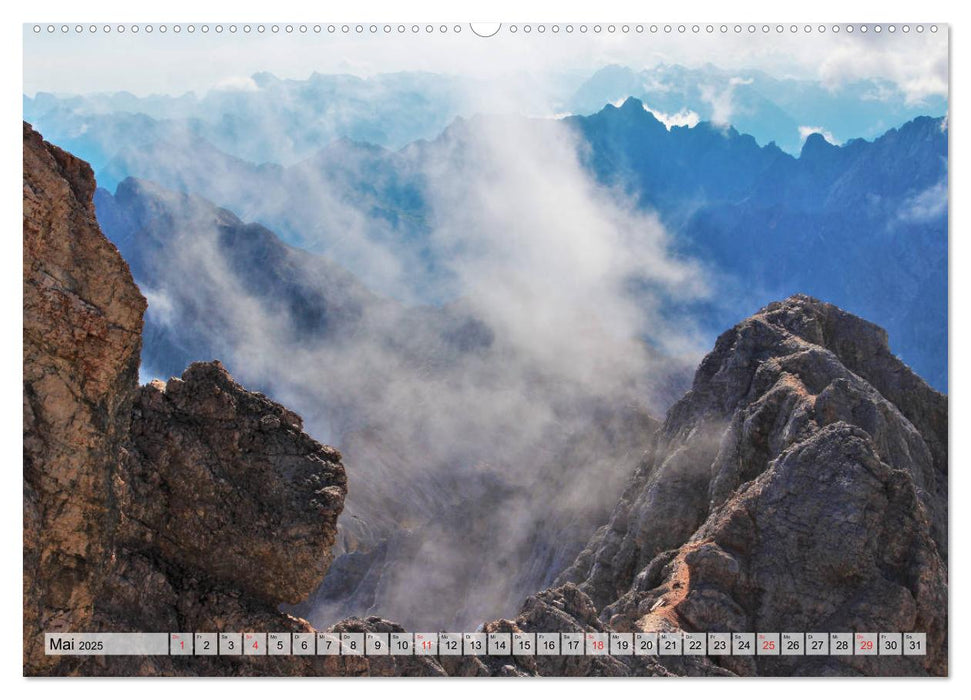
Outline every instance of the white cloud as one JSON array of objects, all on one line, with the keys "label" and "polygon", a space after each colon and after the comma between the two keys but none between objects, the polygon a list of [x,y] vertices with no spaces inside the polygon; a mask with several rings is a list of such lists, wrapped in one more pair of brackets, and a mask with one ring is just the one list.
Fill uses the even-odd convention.
[{"label": "white cloud", "polygon": [[831,132],[819,126],[798,126],[801,141],[805,141],[811,134],[816,133],[821,134],[825,139],[828,142],[835,145],[840,145],[841,142],[835,138]]},{"label": "white cloud", "polygon": [[[544,120],[492,117],[459,122],[410,164],[421,169],[432,231],[426,247],[454,277],[456,290],[445,311],[374,301],[365,303],[364,318],[334,341],[310,342],[294,333],[288,311],[247,289],[246,278],[219,249],[219,218],[178,201],[187,221],[176,221],[177,241],[163,269],[170,297],[153,292],[148,313],[182,333],[189,323],[244,384],[261,387],[302,415],[309,433],[342,448],[350,479],[348,512],[372,523],[401,514],[408,523],[423,523],[456,493],[441,483],[458,484],[476,469],[492,469],[497,486],[490,494],[503,514],[499,537],[493,523],[469,523],[469,532],[489,526],[474,554],[477,562],[515,557],[543,520],[583,512],[601,499],[605,508],[616,499],[627,473],[615,461],[581,460],[568,485],[539,481],[537,469],[581,431],[597,430],[590,417],[597,407],[636,405],[660,414],[669,398],[671,376],[687,377],[706,348],[690,323],[664,314],[668,300],[689,301],[707,294],[706,276],[696,263],[670,251],[668,233],[655,216],[638,211],[621,193],[601,186],[582,166],[576,134],[565,124]],[[522,595],[513,577],[470,580],[467,532],[439,532],[414,559],[397,563],[394,582],[383,584],[380,603],[388,614],[417,615],[427,600],[423,579],[451,581],[469,621],[514,614]],[[385,225],[360,212],[332,211],[339,188],[322,173],[278,205],[302,207],[318,218],[340,217],[335,231]],[[467,352],[443,342],[443,330],[454,333],[455,317],[478,319],[491,339]],[[393,269],[409,267],[400,248],[374,249],[356,243],[351,249],[380,269],[390,254],[389,285],[408,285]],[[171,314],[172,298],[215,311],[202,317]],[[328,274],[312,274],[304,283],[316,283],[328,298],[341,298]],[[230,171],[213,173],[227,188],[246,186]],[[650,290],[631,296],[632,278]],[[341,250],[341,262],[354,256]],[[391,502],[397,515],[385,514]]]},{"label": "white cloud", "polygon": [[733,118],[736,116],[737,106],[735,102],[735,91],[738,86],[752,84],[754,79],[735,76],[729,78],[727,85],[718,85],[706,84],[699,87],[701,98],[711,105],[711,122],[717,126],[726,127],[732,125]]},{"label": "white cloud", "polygon": [[669,132],[672,127],[679,127],[683,126],[694,127],[699,123],[700,119],[699,115],[694,111],[687,108],[683,108],[675,113],[666,113],[650,107],[646,103],[643,106],[645,110],[653,114],[656,119],[665,125]]},{"label": "white cloud", "polygon": [[668,93],[675,89],[675,87],[660,80],[658,76],[651,74],[647,74],[642,82],[642,90],[643,94],[651,94]]},{"label": "white cloud", "polygon": [[946,180],[942,180],[907,200],[902,206],[899,215],[900,220],[912,222],[927,222],[935,220],[947,213],[948,207],[948,189]]},{"label": "white cloud", "polygon": [[[515,120],[473,120],[460,158],[442,158],[445,166],[431,176],[433,203],[439,225],[435,233],[436,245],[444,250],[470,301],[490,324],[544,366],[606,385],[610,378],[629,382],[630,360],[643,354],[631,340],[650,330],[660,347],[682,349],[685,339],[679,329],[656,326],[659,308],[649,299],[631,300],[623,290],[631,276],[644,277],[678,295],[696,296],[706,289],[700,274],[691,263],[678,260],[667,252],[667,234],[655,218],[638,213],[615,194],[594,184],[576,157],[578,146],[567,126]],[[477,166],[472,170],[465,165],[471,156]]]},{"label": "white cloud", "polygon": [[143,285],[141,288],[142,293],[145,297],[148,305],[148,313],[154,320],[163,325],[172,325],[178,321],[177,315],[178,311],[169,295],[164,289],[160,290],[151,289]]},{"label": "white cloud", "polygon": [[730,126],[735,109],[734,102],[734,91],[735,85],[730,82],[727,86],[722,87],[709,84],[701,85],[699,89],[702,99],[711,106],[711,116],[710,121],[717,126],[725,127]]},{"label": "white cloud", "polygon": [[260,89],[252,77],[248,76],[230,76],[220,80],[213,86],[213,90],[222,91],[254,92]]},{"label": "white cloud", "polygon": [[919,103],[928,96],[948,95],[948,61],[946,33],[940,36],[922,35],[864,38],[856,38],[835,44],[828,50],[819,54],[822,59],[818,64],[817,76],[827,87],[836,88],[858,80],[881,78],[894,84],[903,94],[909,104]]}]

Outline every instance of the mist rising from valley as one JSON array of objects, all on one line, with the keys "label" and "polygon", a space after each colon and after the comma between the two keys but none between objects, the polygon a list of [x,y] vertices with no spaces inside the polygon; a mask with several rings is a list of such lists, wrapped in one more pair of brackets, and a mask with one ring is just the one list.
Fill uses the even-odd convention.
[{"label": "mist rising from valley", "polygon": [[[282,101],[268,109],[250,94],[214,94],[208,103],[236,115],[231,124],[193,122],[193,107],[157,100],[155,116],[128,113],[115,104],[80,109],[39,99],[45,136],[70,141],[94,162],[103,188],[95,195],[99,222],[129,263],[148,301],[142,379],[178,375],[190,361],[219,358],[236,377],[299,412],[310,435],[341,448],[350,484],[336,561],[318,593],[294,610],[321,627],[348,615],[383,614],[414,628],[462,627],[515,612],[524,596],[551,583],[606,518],[666,408],[690,386],[692,373],[717,333],[772,299],[797,291],[813,293],[879,321],[932,380],[940,367],[941,279],[946,288],[946,243],[939,240],[946,217],[946,120],[916,120],[873,141],[836,146],[807,131],[798,157],[716,122],[670,123],[675,103],[620,100],[588,116],[529,118],[517,113],[519,91],[476,94],[472,111],[466,84],[439,93],[449,106],[415,99],[425,88],[419,78],[355,83],[317,76],[308,82],[328,89],[301,104],[301,84],[261,76],[259,86]],[[332,83],[386,110],[378,120],[401,128],[381,134],[358,110],[342,108]],[[749,85],[726,73],[708,76],[748,96]],[[908,148],[921,154],[905,171],[891,167]],[[452,120],[452,111],[477,114]]]}]

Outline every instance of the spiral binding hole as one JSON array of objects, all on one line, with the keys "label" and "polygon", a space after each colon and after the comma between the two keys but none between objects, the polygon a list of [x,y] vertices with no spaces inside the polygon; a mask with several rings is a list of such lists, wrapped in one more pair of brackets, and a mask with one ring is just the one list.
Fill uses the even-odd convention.
[{"label": "spiral binding hole", "polygon": [[[655,34],[661,31],[665,33],[694,34],[719,32],[741,34],[785,34],[787,29],[792,34],[804,33],[809,34],[830,32],[890,34],[915,32],[921,34],[928,32],[935,34],[941,29],[937,24],[921,25],[840,24],[826,25],[754,25],[715,25],[681,24],[677,25],[583,24],[577,25],[513,24],[506,27],[509,33],[559,34],[561,30],[568,34],[578,31],[583,35],[591,31],[595,34],[624,34],[649,32]],[[326,25],[327,34],[335,34],[339,28],[341,33],[370,34],[435,34],[461,34],[463,25],[406,25],[374,24]],[[123,34],[152,33],[154,25],[123,24],[113,25],[73,25],[74,32],[78,34],[88,33]],[[197,30],[206,35],[211,30],[220,35],[226,30],[231,34],[251,34],[251,25],[191,25],[172,24],[171,31],[179,35],[184,30],[191,35]],[[72,25],[37,24],[30,26],[33,34],[70,34]],[[288,34],[323,33],[322,25],[282,25],[283,32]],[[280,34],[281,25],[268,25],[273,34]],[[168,33],[169,25],[156,25],[159,33]],[[255,25],[256,33],[266,33],[266,25]]]}]

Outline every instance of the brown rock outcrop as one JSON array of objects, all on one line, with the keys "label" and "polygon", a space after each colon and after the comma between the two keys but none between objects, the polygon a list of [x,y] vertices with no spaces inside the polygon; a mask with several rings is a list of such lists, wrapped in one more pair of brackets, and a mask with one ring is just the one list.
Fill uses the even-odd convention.
[{"label": "brown rock outcrop", "polygon": [[96,184],[89,165],[48,143],[24,123],[23,228],[24,593],[24,668],[39,673],[53,662],[43,656],[41,632],[87,629],[111,554],[117,513],[111,506],[112,476],[128,458],[128,428],[137,381],[143,312],[146,305],[123,259],[99,230],[91,201]]},{"label": "brown rock outcrop", "polygon": [[278,605],[306,598],[326,573],[347,486],[339,453],[304,435],[299,415],[238,385],[219,363],[193,364],[179,379],[136,386],[144,301],[119,253],[98,229],[90,199],[96,187],[89,166],[48,143],[24,124],[24,673],[30,675],[79,673],[103,675],[162,674],[258,675],[338,673],[341,669],[301,658],[46,657],[42,648],[44,631],[312,631],[306,622],[279,612]]},{"label": "brown rock outcrop", "polygon": [[140,388],[135,401],[131,434],[139,458],[134,464],[120,504],[126,547],[156,549],[163,558],[186,567],[204,570],[209,576],[266,601],[296,603],[306,597],[326,572],[346,489],[346,479],[338,451],[320,444],[302,432],[302,419],[282,406],[240,387],[219,363],[196,363],[164,385],[159,381]]}]

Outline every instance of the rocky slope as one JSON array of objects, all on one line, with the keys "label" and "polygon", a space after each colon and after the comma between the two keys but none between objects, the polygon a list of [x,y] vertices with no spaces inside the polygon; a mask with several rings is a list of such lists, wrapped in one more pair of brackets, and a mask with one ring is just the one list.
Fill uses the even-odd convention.
[{"label": "rocky slope", "polygon": [[[133,661],[122,657],[45,657],[41,643],[44,631],[310,629],[308,623],[277,612],[280,603],[305,599],[326,572],[347,487],[340,454],[303,434],[300,417],[263,396],[246,391],[217,363],[191,365],[181,378],[137,388],[137,372],[144,301],[119,253],[99,231],[93,212],[94,177],[88,165],[48,143],[24,124],[24,669],[27,675],[65,674],[196,673],[228,674],[309,672],[296,661],[213,661],[190,665],[165,657]],[[335,668],[320,666],[316,672],[336,672]]]},{"label": "rocky slope", "polygon": [[699,368],[691,391],[671,409],[651,451],[644,457],[610,519],[559,582],[573,582],[592,599],[601,620],[615,628],[636,630],[777,631],[927,631],[929,656],[898,659],[859,657],[725,658],[716,662],[733,672],[747,674],[945,674],[947,666],[947,401],[889,353],[886,334],[876,326],[809,297],[797,296],[771,305],[721,336]]},{"label": "rocky slope", "polygon": [[44,667],[39,631],[88,628],[111,553],[116,514],[111,510],[112,473],[128,458],[128,428],[135,391],[145,305],[122,258],[98,230],[91,199],[96,185],[89,166],[48,143],[24,124],[23,230],[24,486],[24,647],[26,669],[39,670]]}]

